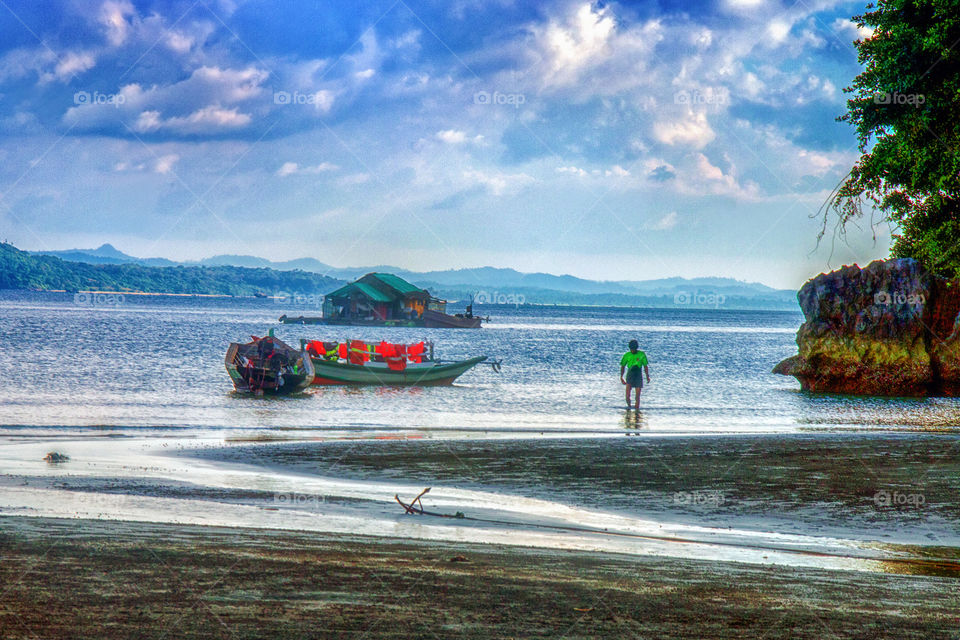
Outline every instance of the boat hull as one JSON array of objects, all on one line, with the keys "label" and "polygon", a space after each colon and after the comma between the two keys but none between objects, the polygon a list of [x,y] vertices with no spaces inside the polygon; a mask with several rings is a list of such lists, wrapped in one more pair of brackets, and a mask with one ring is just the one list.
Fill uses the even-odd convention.
[{"label": "boat hull", "polygon": [[237,393],[256,395],[287,395],[305,390],[310,387],[315,375],[312,360],[303,351],[298,362],[298,367],[302,369],[302,373],[282,373],[282,384],[275,385],[277,373],[266,369],[258,368],[254,371],[255,376],[262,381],[262,386],[252,389],[246,375],[251,374],[251,369],[244,369],[238,365],[236,356],[241,344],[232,342],[225,357],[225,367]]},{"label": "boat hull", "polygon": [[366,385],[368,386],[437,386],[450,385],[461,375],[476,365],[486,360],[486,355],[461,361],[449,363],[434,363],[410,364],[403,371],[392,370],[382,363],[368,363],[364,365],[358,365],[313,358],[313,367],[316,373],[312,384],[323,386]]},{"label": "boat hull", "polygon": [[428,310],[424,312],[423,317],[415,319],[403,319],[371,320],[331,318],[325,318],[321,316],[303,316],[291,317],[284,315],[278,319],[283,324],[346,326],[445,328],[482,328],[482,318],[475,316],[452,315]]},{"label": "boat hull", "polygon": [[423,314],[423,320],[425,328],[481,328],[481,318],[476,316],[452,315],[426,310]]}]

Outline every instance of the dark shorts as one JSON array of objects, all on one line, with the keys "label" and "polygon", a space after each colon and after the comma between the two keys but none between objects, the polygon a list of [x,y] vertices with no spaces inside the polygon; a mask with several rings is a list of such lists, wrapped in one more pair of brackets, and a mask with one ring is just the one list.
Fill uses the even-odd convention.
[{"label": "dark shorts", "polygon": [[628,386],[642,388],[643,384],[642,373],[642,368],[638,366],[634,366],[629,369],[625,378]]}]

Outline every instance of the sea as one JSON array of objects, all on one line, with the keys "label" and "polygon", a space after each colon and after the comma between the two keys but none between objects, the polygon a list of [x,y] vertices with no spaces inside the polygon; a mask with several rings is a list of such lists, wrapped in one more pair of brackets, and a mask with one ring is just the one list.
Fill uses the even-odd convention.
[{"label": "sea", "polygon": [[[475,311],[490,318],[480,330],[279,325],[280,315],[320,315],[318,304],[291,304],[292,299],[111,295],[2,291],[0,295],[0,427],[11,428],[213,429],[239,431],[338,429],[594,433],[641,429],[651,434],[788,432],[792,431],[949,428],[960,423],[960,408],[955,401],[940,399],[876,399],[803,393],[795,379],[770,372],[780,360],[796,353],[795,334],[803,319],[800,311],[751,311],[679,307],[666,309],[485,305]],[[448,388],[314,388],[290,398],[251,397],[235,393],[222,361],[229,343],[264,335],[272,328],[279,338],[296,347],[301,339],[409,342],[432,340],[438,358],[453,360],[480,355],[501,363],[500,372],[481,364]],[[630,339],[638,340],[650,363],[651,383],[643,389],[640,413],[627,411],[619,375],[619,361]]]},{"label": "sea", "polygon": [[[319,315],[318,301],[308,298],[275,299],[2,291],[0,306],[0,527],[15,517],[125,522],[307,531],[319,535],[360,535],[378,538],[437,540],[858,570],[960,576],[957,452],[960,405],[955,399],[865,398],[802,392],[796,380],[770,372],[780,360],[794,354],[801,312],[689,308],[652,309],[483,305],[474,310],[489,318],[479,330],[336,327],[278,324],[279,316]],[[272,331],[293,347],[302,339],[430,342],[443,361],[484,355],[501,366],[476,366],[447,388],[315,388],[283,398],[236,394],[223,364],[228,344]],[[639,411],[626,408],[618,361],[633,338],[648,355],[651,382],[643,390]],[[407,515],[396,500],[411,500],[426,488],[425,507],[450,518]]]}]

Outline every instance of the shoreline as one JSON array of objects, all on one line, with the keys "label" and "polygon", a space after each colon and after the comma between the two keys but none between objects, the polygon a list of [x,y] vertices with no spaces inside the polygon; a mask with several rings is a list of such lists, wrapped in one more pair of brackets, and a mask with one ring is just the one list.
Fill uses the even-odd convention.
[{"label": "shoreline", "polygon": [[[957,486],[948,454],[955,437],[908,438],[909,447],[891,445],[881,436],[844,436],[826,446],[820,437],[601,439],[523,438],[524,458],[511,456],[519,441],[480,439],[305,439],[298,443],[229,443],[228,438],[134,437],[58,440],[13,438],[0,448],[6,471],[0,478],[0,513],[7,516],[62,517],[311,532],[318,535],[358,534],[416,540],[451,541],[708,560],[895,573],[960,576],[960,546],[954,526],[958,515],[950,500]],[[924,487],[927,503],[905,510],[877,506],[872,496],[878,486],[907,492],[909,479],[925,469],[933,473]],[[427,486],[434,488],[424,502],[429,511],[452,515],[463,511],[465,518],[407,517],[394,499],[395,493],[408,500]],[[51,446],[71,456],[68,462],[48,464],[41,459]],[[870,466],[874,474],[848,475],[855,459]],[[866,455],[877,450],[898,452],[873,460]],[[940,449],[936,470],[925,462]],[[524,462],[529,458],[540,462],[532,469]]]}]

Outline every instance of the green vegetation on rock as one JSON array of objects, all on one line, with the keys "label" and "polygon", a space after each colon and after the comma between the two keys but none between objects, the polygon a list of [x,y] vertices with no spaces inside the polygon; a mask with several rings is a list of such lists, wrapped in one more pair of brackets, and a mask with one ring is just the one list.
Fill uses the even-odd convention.
[{"label": "green vegetation on rock", "polygon": [[873,36],[856,42],[859,61],[866,68],[846,91],[852,94],[846,115],[839,118],[856,126],[861,155],[830,203],[843,225],[863,215],[864,206],[876,210],[897,229],[892,256],[916,258],[928,271],[949,277],[960,277],[960,98],[960,0],[881,0],[867,6],[868,12],[853,18],[862,27],[872,28]]}]

